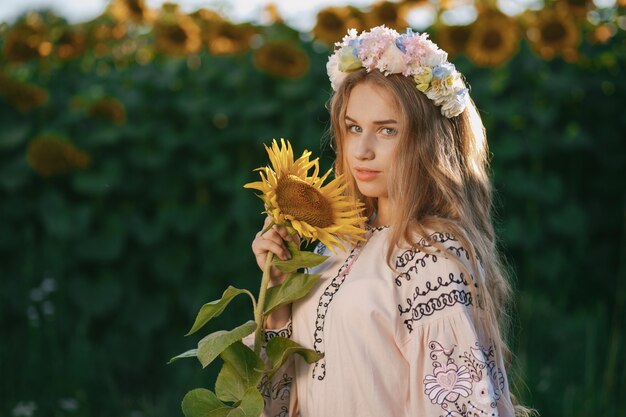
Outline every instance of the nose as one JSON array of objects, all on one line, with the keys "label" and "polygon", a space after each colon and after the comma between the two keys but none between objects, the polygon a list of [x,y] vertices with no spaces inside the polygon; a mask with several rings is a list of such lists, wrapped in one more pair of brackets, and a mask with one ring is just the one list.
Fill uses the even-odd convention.
[{"label": "nose", "polygon": [[360,135],[359,139],[353,148],[354,156],[357,160],[370,160],[374,158],[375,154],[374,150],[374,146],[373,140],[375,139],[373,133],[364,132]]}]

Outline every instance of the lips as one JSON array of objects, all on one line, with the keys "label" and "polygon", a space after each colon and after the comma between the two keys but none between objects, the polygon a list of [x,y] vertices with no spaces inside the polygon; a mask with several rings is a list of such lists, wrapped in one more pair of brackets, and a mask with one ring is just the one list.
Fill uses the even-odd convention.
[{"label": "lips", "polygon": [[373,170],[368,168],[362,167],[356,167],[352,170],[354,171],[354,175],[357,180],[367,182],[367,181],[371,181],[375,179],[380,175],[381,171]]}]

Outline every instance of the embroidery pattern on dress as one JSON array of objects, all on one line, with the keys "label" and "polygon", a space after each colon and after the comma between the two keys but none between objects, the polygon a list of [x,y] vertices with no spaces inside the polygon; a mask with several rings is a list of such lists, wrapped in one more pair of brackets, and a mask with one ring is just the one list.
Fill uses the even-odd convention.
[{"label": "embroidery pattern on dress", "polygon": [[[268,380],[267,375],[264,375],[258,386],[259,390],[263,397],[266,405],[267,405],[269,401],[289,401],[292,382],[293,382],[293,377],[286,373],[284,373],[279,380],[275,378],[270,381]],[[273,384],[272,381],[276,381]]]},{"label": "embroidery pattern on dress", "polygon": [[[494,417],[498,416],[497,403],[503,391],[505,382],[503,373],[496,365],[492,345],[486,348],[481,346],[476,342],[473,348],[456,357],[462,360],[460,364],[455,360],[454,353],[456,345],[446,348],[436,341],[430,341],[429,346],[433,369],[432,373],[425,376],[423,381],[425,393],[432,403],[440,405],[444,412],[440,417],[447,416],[469,417],[486,416]],[[493,388],[498,387],[497,393]],[[473,397],[474,401],[469,397]]]},{"label": "embroidery pattern on dress", "polygon": [[292,322],[293,321],[289,320],[288,325],[284,328],[277,330],[270,330],[266,329],[265,332],[265,341],[268,342],[273,338],[277,336],[288,338],[290,338],[292,334],[293,329],[292,326]]},{"label": "embroidery pattern on dress", "polygon": [[448,293],[443,293],[436,297],[431,298],[425,302],[413,304],[414,300],[408,299],[407,300],[408,307],[404,308],[400,305],[398,306],[400,311],[401,316],[407,313],[411,314],[410,318],[403,320],[410,334],[413,329],[413,323],[418,321],[424,317],[433,315],[436,312],[452,306],[458,304],[467,306],[472,305],[472,294],[468,291],[454,289]]},{"label": "embroidery pattern on dress", "polygon": [[[410,334],[414,328],[414,323],[426,316],[431,316],[436,312],[457,304],[468,306],[473,304],[472,293],[463,289],[459,289],[460,285],[468,287],[473,284],[475,288],[479,288],[470,274],[471,282],[462,271],[460,274],[449,273],[447,279],[437,275],[436,281],[431,279],[419,281],[414,290],[411,298],[407,298],[405,305],[398,304],[399,316],[410,315],[403,322]],[[433,264],[438,262],[439,257],[447,257],[439,249],[432,253],[427,253],[417,249],[408,249],[395,258],[395,266],[399,273],[395,278],[395,282],[398,287],[402,287],[405,283],[419,276],[419,272],[429,264]],[[419,246],[426,248],[433,247],[427,242],[434,241],[439,243],[456,242],[455,238],[449,233],[435,232],[429,236],[429,240],[422,238],[419,242]],[[445,248],[458,257],[464,257],[469,260],[469,253],[461,246],[455,246],[450,244]],[[443,289],[451,285],[454,289],[422,301],[430,293]]]},{"label": "embroidery pattern on dress", "polygon": [[[344,281],[348,271],[354,259],[359,253],[361,245],[359,244],[352,249],[349,255],[329,285],[325,289],[320,298],[317,309],[317,316],[315,324],[314,339],[314,343],[313,348],[320,354],[323,349],[323,335],[325,319],[330,303]],[[316,362],[311,376],[319,380],[323,380],[326,374],[324,357]]]},{"label": "embroidery pattern on dress", "polygon": [[[325,320],[329,306],[332,301],[334,296],[339,290],[350,270],[365,244],[371,237],[373,233],[387,229],[387,226],[374,227],[367,225],[368,236],[365,241],[360,241],[351,251],[349,255],[331,282],[326,288],[320,297],[317,309],[317,316],[315,324],[314,339],[313,349],[319,353],[322,353],[324,342],[324,330]],[[312,378],[322,381],[326,374],[326,362],[324,357],[315,363],[312,373]]]},{"label": "embroidery pattern on dress", "polygon": [[[413,263],[407,270],[400,274],[395,278],[395,282],[398,287],[402,286],[402,278],[406,281],[410,281],[412,277],[411,274],[417,275],[420,267],[425,267],[429,259],[434,263],[436,263],[438,259],[439,250],[435,251],[435,253],[425,253],[418,249],[411,248],[406,250],[397,257],[396,256],[395,269],[401,269],[406,268],[409,264]],[[451,234],[447,233],[436,232],[429,235],[430,241],[438,242],[443,244],[449,241],[457,241]],[[424,238],[419,241],[418,245],[424,248],[429,248],[433,246]]]}]

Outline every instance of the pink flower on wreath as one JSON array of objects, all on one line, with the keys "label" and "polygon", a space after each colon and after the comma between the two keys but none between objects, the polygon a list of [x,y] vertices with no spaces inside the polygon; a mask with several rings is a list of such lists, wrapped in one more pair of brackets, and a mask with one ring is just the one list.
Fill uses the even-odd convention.
[{"label": "pink flower on wreath", "polygon": [[395,45],[395,40],[398,34],[395,30],[386,27],[384,25],[372,28],[369,32],[362,33],[360,37],[359,53],[359,57],[362,61],[365,68],[369,71],[372,69],[377,67],[379,59],[380,59],[387,48],[392,45]]},{"label": "pink flower on wreath", "polygon": [[406,51],[406,55],[408,60],[407,65],[409,69],[415,69],[424,66],[434,67],[442,64],[447,61],[447,53],[439,48],[429,39],[427,33],[418,34],[416,33],[410,33],[412,34],[402,36],[402,43]]},{"label": "pink flower on wreath", "polygon": [[471,376],[466,366],[459,367],[453,363],[449,363],[445,365],[436,367],[435,368],[432,375],[427,375],[424,380],[425,388],[425,392],[428,396],[431,402],[441,405],[444,401],[453,402],[457,400],[460,396],[467,397],[471,394],[472,380]]}]

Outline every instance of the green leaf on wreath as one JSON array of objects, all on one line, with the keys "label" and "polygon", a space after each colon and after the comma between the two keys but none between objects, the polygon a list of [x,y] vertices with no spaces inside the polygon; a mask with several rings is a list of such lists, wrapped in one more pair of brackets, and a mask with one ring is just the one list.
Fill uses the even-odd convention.
[{"label": "green leaf on wreath", "polygon": [[257,386],[261,380],[265,366],[263,360],[253,351],[241,342],[237,341],[222,352],[220,356],[224,360],[224,364],[217,378],[215,386],[215,391],[219,399],[223,401],[239,402],[242,398],[248,388]]},{"label": "green leaf on wreath", "polygon": [[170,364],[176,360],[184,358],[197,357],[197,355],[198,349],[191,349],[170,359],[167,364]]},{"label": "green leaf on wreath", "polygon": [[206,389],[196,389],[189,392],[185,395],[181,405],[185,417],[259,417],[263,411],[264,403],[262,396],[256,388],[249,388],[242,397],[241,403],[237,407],[229,406],[220,401],[214,393]]},{"label": "green leaf on wreath", "polygon": [[251,320],[236,328],[229,331],[222,330],[209,334],[199,341],[198,346],[198,358],[204,368],[209,364],[228,347],[237,341],[239,341],[256,330],[257,326],[255,322]]},{"label": "green leaf on wreath", "polygon": [[228,304],[237,296],[249,292],[243,289],[238,289],[230,285],[224,292],[220,299],[207,303],[202,306],[190,331],[185,335],[187,336],[193,334],[212,319],[222,314]]},{"label": "green leaf on wreath", "polygon": [[268,376],[269,380],[275,374],[291,355],[298,354],[303,357],[307,363],[312,363],[317,361],[322,358],[324,354],[311,349],[308,349],[287,338],[276,336],[267,342],[266,350],[266,354],[272,365],[272,368]]},{"label": "green leaf on wreath", "polygon": [[317,274],[291,273],[282,284],[268,289],[266,295],[266,300],[264,308],[264,314],[267,315],[268,313],[281,306],[292,302],[305,296],[320,278],[321,275]]},{"label": "green leaf on wreath", "polygon": [[329,256],[320,255],[307,251],[301,251],[294,242],[286,242],[291,255],[291,260],[283,261],[275,257],[272,263],[283,272],[293,272],[300,268],[307,268],[317,266],[326,260]]}]

